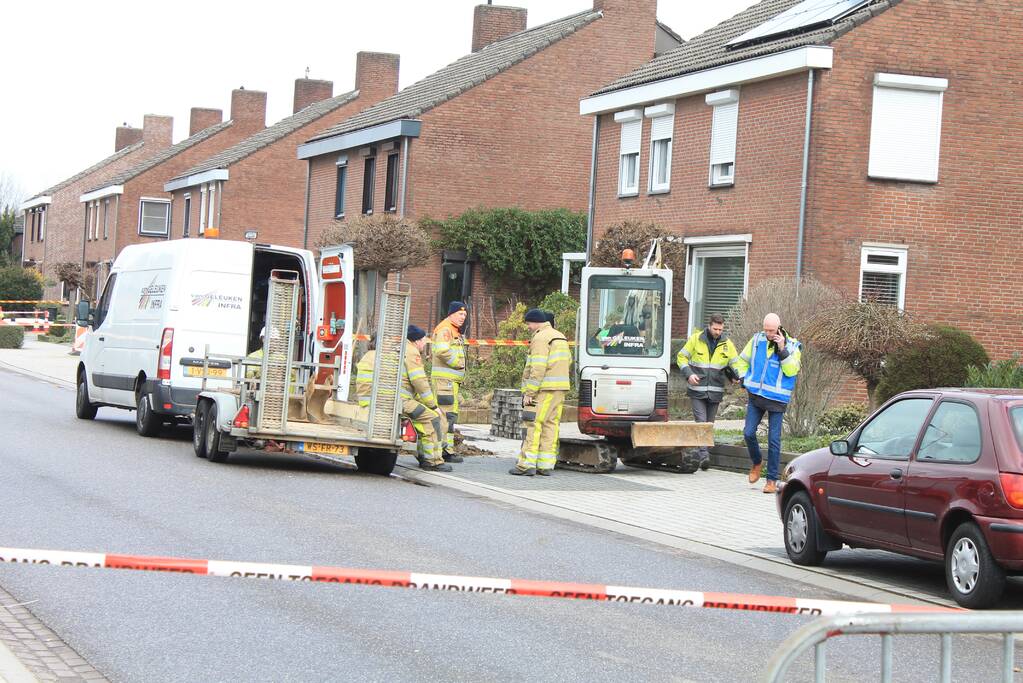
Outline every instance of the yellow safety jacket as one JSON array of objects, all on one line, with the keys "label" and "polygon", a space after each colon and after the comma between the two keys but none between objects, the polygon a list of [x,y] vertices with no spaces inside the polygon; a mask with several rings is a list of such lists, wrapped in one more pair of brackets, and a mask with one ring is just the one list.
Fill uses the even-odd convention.
[{"label": "yellow safety jacket", "polygon": [[713,402],[721,402],[728,379],[725,372],[726,367],[732,367],[738,378],[742,376],[740,360],[733,342],[723,334],[719,339],[711,355],[708,333],[705,329],[693,333],[677,354],[676,363],[687,380],[692,375],[699,377],[700,381],[697,385],[687,385],[687,392],[690,397],[707,399]]},{"label": "yellow safety jacket", "polygon": [[566,337],[546,322],[533,335],[523,375],[522,390],[525,396],[534,397],[538,391],[568,391],[570,387],[569,375],[571,366],[572,356]]},{"label": "yellow safety jacket", "polygon": [[433,380],[442,379],[460,383],[464,378],[466,362],[464,339],[458,327],[447,318],[438,324],[433,333],[431,352],[432,368],[431,373]]},{"label": "yellow safety jacket", "polygon": [[405,400],[414,400],[432,409],[437,407],[437,401],[432,389],[419,351],[413,343],[406,340],[404,355],[404,371],[402,375],[401,390],[401,397]]},{"label": "yellow safety jacket", "polygon": [[375,350],[369,350],[358,362],[356,366],[356,392],[359,406],[369,408],[371,399],[374,373],[375,357],[376,353]]}]

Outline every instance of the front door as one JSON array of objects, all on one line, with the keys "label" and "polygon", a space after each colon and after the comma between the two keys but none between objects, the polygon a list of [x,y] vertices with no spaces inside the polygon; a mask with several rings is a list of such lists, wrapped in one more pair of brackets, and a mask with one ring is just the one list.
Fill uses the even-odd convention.
[{"label": "front door", "polygon": [[100,402],[108,400],[106,389],[107,384],[104,365],[106,344],[113,339],[107,339],[111,329],[109,313],[113,291],[117,278],[117,273],[113,273],[107,280],[95,311],[91,335],[83,352],[83,359],[90,384],[89,389],[90,398],[94,401]]},{"label": "front door", "polygon": [[910,458],[933,401],[929,398],[909,398],[891,404],[871,419],[854,438],[851,455],[834,457],[828,475],[826,497],[830,516],[841,535],[857,537],[878,543],[904,546],[909,545],[904,510],[905,482]]},{"label": "front door", "polygon": [[[445,258],[442,269],[441,295],[436,320],[429,321],[431,326],[446,317],[448,308],[451,302],[456,301],[466,302],[471,297],[472,291],[473,264],[468,260],[451,259]],[[468,317],[462,327],[463,330],[470,330]]]}]

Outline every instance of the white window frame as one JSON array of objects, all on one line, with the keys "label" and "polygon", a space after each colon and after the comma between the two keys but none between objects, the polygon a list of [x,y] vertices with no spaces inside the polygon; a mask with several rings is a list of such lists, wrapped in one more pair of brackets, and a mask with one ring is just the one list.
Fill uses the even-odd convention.
[{"label": "white window frame", "polygon": [[210,182],[207,197],[208,206],[207,213],[207,228],[217,228],[215,217],[215,211],[217,195],[217,182]]},{"label": "white window frame", "polygon": [[[894,273],[899,275],[898,308],[904,311],[906,282],[908,267],[908,247],[897,245],[892,245],[865,243],[861,246],[861,257],[857,301],[863,301],[863,276],[865,272],[880,273]],[[899,261],[898,265],[868,264],[868,257],[873,255],[892,256],[898,257]]]},{"label": "white window frame", "polygon": [[695,303],[697,284],[698,259],[708,257],[729,257],[742,256],[744,260],[743,283],[743,300],[748,296],[749,276],[749,246],[752,240],[752,234],[743,234],[693,237],[684,239],[687,248],[684,287],[684,298],[689,303],[687,320],[689,333],[695,330],[697,326],[705,323],[694,321],[696,309]]},{"label": "white window frame", "polygon": [[191,226],[190,222],[191,200],[191,193],[184,193],[182,202],[183,210],[183,226],[182,224],[183,232],[182,237],[191,237],[190,232]]},{"label": "white window frame", "polygon": [[110,201],[109,198],[103,199],[103,226],[102,231],[103,239],[109,239],[109,205]]},{"label": "white window frame", "polygon": [[[881,73],[876,73],[874,80],[868,166],[868,176],[872,178],[937,184],[939,177],[943,95],[948,86],[948,79]],[[907,112],[911,114],[903,120],[893,121],[891,116]]]},{"label": "white window frame", "polygon": [[738,120],[739,88],[732,89],[706,94],[705,103],[712,107],[711,139],[709,157],[710,165],[708,183],[710,187],[722,187],[734,185]]},{"label": "white window frame", "polygon": [[[139,201],[139,209],[138,232],[139,236],[156,237],[167,237],[169,234],[171,213],[170,208],[171,201],[163,198],[141,197]],[[143,226],[144,206],[147,204],[163,204],[167,206],[167,213],[164,222],[163,230],[160,232],[149,230],[143,230]]]},{"label": "white window frame", "polygon": [[[670,186],[674,121],[674,103],[662,103],[645,108],[644,113],[646,117],[651,119],[650,150],[650,157],[648,175],[648,194],[654,194],[670,192]],[[655,181],[658,174],[657,164],[664,162],[665,180],[662,184]],[[657,152],[659,143],[665,143],[662,154]]]},{"label": "white window frame", "polygon": [[206,220],[206,206],[207,184],[202,184],[200,190],[200,199],[199,206],[200,212],[198,228],[198,235],[201,236],[205,234]]},{"label": "white window frame", "polygon": [[[614,118],[615,122],[621,124],[621,138],[619,154],[619,170],[618,197],[630,197],[639,195],[639,186],[641,151],[642,125],[643,116],[641,109],[633,109],[615,113]],[[627,184],[627,178],[626,169],[633,165],[630,161],[630,157],[634,157],[635,178],[632,183]],[[626,138],[638,130],[635,144],[626,143]]]}]

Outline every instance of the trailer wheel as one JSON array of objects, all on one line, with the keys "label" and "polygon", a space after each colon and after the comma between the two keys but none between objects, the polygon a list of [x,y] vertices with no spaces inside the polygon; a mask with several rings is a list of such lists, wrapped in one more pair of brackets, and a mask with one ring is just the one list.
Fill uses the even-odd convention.
[{"label": "trailer wheel", "polygon": [[218,411],[216,403],[210,401],[207,413],[206,422],[205,453],[208,460],[215,463],[224,463],[230,454],[220,448],[221,439],[221,434],[218,427],[217,416]]},{"label": "trailer wheel", "polygon": [[397,451],[388,451],[381,449],[366,449],[360,448],[359,452],[355,456],[355,461],[359,472],[378,475],[389,476],[392,472],[395,466],[398,455]]},{"label": "trailer wheel", "polygon": [[200,399],[197,404],[193,421],[193,446],[196,456],[202,458],[206,457],[205,446],[206,448],[206,428],[208,420],[209,402],[205,400]]},{"label": "trailer wheel", "polygon": [[151,398],[149,394],[140,386],[136,393],[136,428],[139,435],[145,437],[153,437],[158,435],[163,425],[162,419],[152,411]]}]

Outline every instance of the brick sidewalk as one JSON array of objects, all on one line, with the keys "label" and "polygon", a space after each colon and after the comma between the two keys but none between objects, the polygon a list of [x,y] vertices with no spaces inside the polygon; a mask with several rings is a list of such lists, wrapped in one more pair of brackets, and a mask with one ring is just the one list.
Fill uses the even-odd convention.
[{"label": "brick sidewalk", "polygon": [[80,357],[70,355],[71,346],[67,344],[59,344],[37,341],[33,335],[26,335],[22,349],[0,349],[0,367],[36,377],[68,387],[75,387],[75,371]]}]

